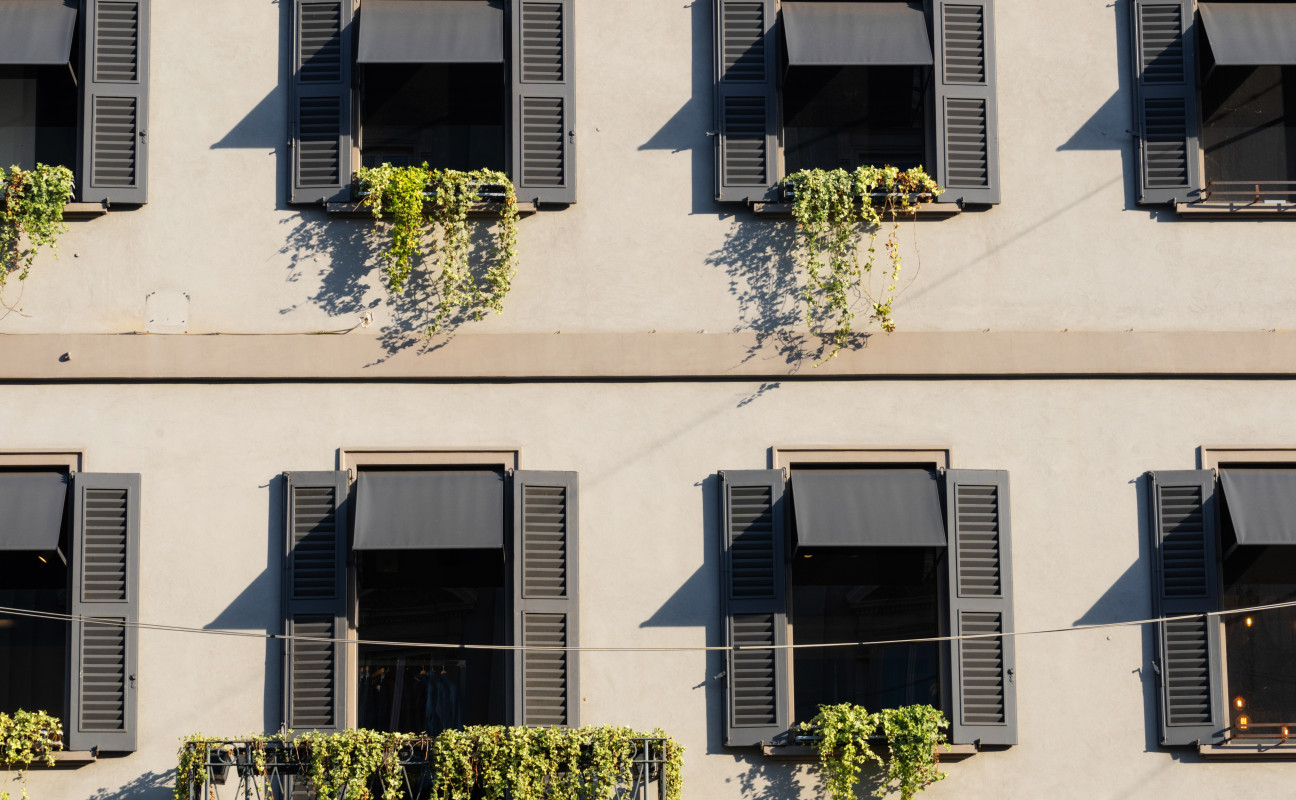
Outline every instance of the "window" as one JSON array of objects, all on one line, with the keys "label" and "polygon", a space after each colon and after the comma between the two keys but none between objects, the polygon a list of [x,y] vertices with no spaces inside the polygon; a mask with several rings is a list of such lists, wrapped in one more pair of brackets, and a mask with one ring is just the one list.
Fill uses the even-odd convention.
[{"label": "window", "polygon": [[0,712],[43,710],[63,720],[66,746],[73,750],[134,751],[136,739],[135,705],[136,631],[127,624],[138,620],[137,576],[139,475],[70,474],[66,466],[9,466],[10,459],[1,459],[0,482],[0,606],[104,620],[104,624],[0,615]]},{"label": "window", "polygon": [[289,640],[285,667],[285,722],[290,729],[338,730],[358,726],[382,730],[432,733],[473,724],[577,725],[578,670],[575,655],[557,651],[516,654],[502,650],[419,647],[418,643],[567,646],[576,644],[576,475],[505,470],[505,464],[436,464],[434,458],[394,458],[395,464],[379,465],[370,453],[357,468],[354,486],[345,472],[286,474],[285,630],[290,636],[410,643],[390,645]]},{"label": "window", "polygon": [[1290,667],[1296,654],[1296,613],[1287,608],[1217,615],[1211,612],[1234,611],[1296,600],[1296,471],[1296,459],[1288,463],[1217,460],[1218,470],[1152,473],[1150,484],[1154,523],[1152,533],[1155,600],[1159,616],[1186,616],[1163,623],[1158,634],[1162,744],[1222,745],[1229,747],[1263,744],[1266,749],[1281,749],[1296,713],[1296,671]]},{"label": "window", "polygon": [[787,477],[782,470],[721,472],[725,554],[722,588],[723,624],[731,651],[727,663],[726,744],[734,746],[789,744],[789,728],[812,717],[821,703],[855,702],[873,710],[924,702],[944,709],[952,721],[954,743],[1015,744],[1014,646],[1011,637],[968,638],[945,646],[928,643],[842,648],[786,648],[790,645],[929,638],[947,634],[992,634],[1013,629],[1006,473],[960,470],[937,471],[931,464],[793,463]]},{"label": "window", "polygon": [[293,127],[292,203],[351,201],[353,165],[417,165],[464,170],[487,168],[508,172],[522,201],[575,202],[573,77],[572,70],[572,0],[294,0],[295,49],[290,117]]},{"label": "window", "polygon": [[814,0],[716,0],[717,198],[722,201],[762,202],[779,199],[777,185],[783,177],[802,168],[851,169],[861,165],[925,166],[947,191],[941,202],[997,203],[999,199],[993,40],[993,3],[989,0],[860,0],[841,2]]},{"label": "window", "polygon": [[149,0],[0,0],[0,164],[30,169],[38,163],[67,167],[74,172],[78,199],[84,202],[144,203],[146,199],[146,125],[147,119]]},{"label": "window", "polygon": [[1144,203],[1211,201],[1257,206],[1296,202],[1296,43],[1296,3],[1286,0],[1263,2],[1228,0],[1137,0],[1132,6],[1139,58],[1134,59],[1140,153],[1139,200]]}]

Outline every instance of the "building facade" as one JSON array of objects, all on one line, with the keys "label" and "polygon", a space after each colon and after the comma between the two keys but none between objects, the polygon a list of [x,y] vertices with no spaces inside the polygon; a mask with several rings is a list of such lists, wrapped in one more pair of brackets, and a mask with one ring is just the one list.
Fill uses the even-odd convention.
[{"label": "building facade", "polygon": [[[931,0],[915,3],[346,0],[90,0],[43,3],[0,0],[0,15],[33,52],[0,65],[6,159],[64,158],[78,178],[57,258],[42,252],[26,281],[8,280],[0,313],[0,495],[16,509],[3,533],[8,605],[63,603],[67,614],[127,619],[143,627],[34,629],[31,619],[9,616],[9,702],[61,704],[75,758],[29,775],[33,798],[166,798],[180,737],[366,724],[416,727],[431,717],[377,684],[409,666],[363,646],[290,644],[283,635],[377,639],[460,636],[586,648],[507,657],[422,654],[420,680],[463,674],[459,719],[661,727],[686,746],[685,797],[812,797],[817,783],[785,736],[816,698],[935,703],[951,717],[958,755],[927,797],[1208,797],[1237,791],[1283,796],[1291,782],[1283,715],[1296,682],[1289,609],[1122,625],[1293,600],[1284,493],[1296,461],[1296,282],[1290,275],[1289,64],[1283,41],[1296,4],[1133,0],[1102,3]],[[518,186],[520,266],[502,313],[427,334],[433,300],[425,282],[392,294],[382,279],[380,230],[351,188],[356,166],[431,158],[447,165],[503,168]],[[866,328],[829,361],[805,327],[793,225],[777,182],[799,165],[846,166],[879,157],[924,164],[947,192],[899,229],[904,264],[894,334]],[[1016,633],[822,659],[782,644]],[[455,634],[401,614],[435,583],[472,608]],[[399,532],[451,507],[465,538],[409,558]],[[66,558],[47,586],[33,570],[37,552]],[[871,109],[867,120],[841,118],[841,104]],[[436,102],[409,110],[402,91]]]}]

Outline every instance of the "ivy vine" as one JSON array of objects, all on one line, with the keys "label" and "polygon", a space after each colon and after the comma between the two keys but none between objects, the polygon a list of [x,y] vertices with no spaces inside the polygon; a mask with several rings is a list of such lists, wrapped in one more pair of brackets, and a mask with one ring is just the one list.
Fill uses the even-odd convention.
[{"label": "ivy vine", "polygon": [[[26,771],[33,761],[42,760],[48,767],[55,764],[55,752],[62,749],[62,726],[59,719],[42,711],[31,712],[19,710],[10,715],[0,711],[0,769],[17,771],[14,780],[21,782],[20,797],[24,800],[28,798],[26,779]],[[0,800],[10,800],[11,796],[9,789],[0,789]]]},{"label": "ivy vine", "polygon": [[16,166],[11,167],[8,174],[0,167],[0,289],[4,286],[9,276],[15,272],[19,281],[27,278],[39,247],[47,247],[56,252],[58,237],[68,229],[63,220],[64,207],[73,195],[73,174],[67,167],[38,164],[31,170],[23,170]]},{"label": "ivy vine", "polygon": [[[850,340],[852,332],[852,293],[862,293],[871,306],[870,318],[877,321],[884,331],[894,331],[893,305],[902,265],[898,236],[901,216],[915,216],[919,204],[932,201],[943,192],[921,167],[903,171],[891,166],[861,166],[852,171],[812,169],[797,171],[782,182],[793,194],[792,212],[798,232],[797,264],[806,273],[806,285],[803,291],[808,326],[833,348],[824,360],[834,357]],[[862,279],[875,268],[878,235],[886,222],[890,224],[884,247],[888,264],[884,288],[874,296]],[[862,235],[867,235],[866,258],[861,262]]]},{"label": "ivy vine", "polygon": [[[943,779],[946,775],[939,770],[939,746],[948,746],[945,731],[949,725],[943,713],[929,705],[913,705],[870,713],[863,707],[847,703],[820,706],[817,714],[810,722],[801,724],[798,730],[818,737],[815,745],[825,786],[832,800],[854,800],[862,769],[871,763],[881,768],[881,779],[873,796],[881,798],[898,791],[903,800],[910,800],[932,783]],[[880,739],[886,742],[888,755],[885,759],[873,750],[872,743]]]},{"label": "ivy vine", "polygon": [[[387,210],[390,214],[390,238],[383,256],[389,287],[395,292],[402,292],[418,260],[423,257],[423,247],[429,232],[433,234],[431,253],[439,253],[440,274],[436,281],[440,299],[429,332],[436,332],[443,323],[461,314],[480,321],[488,310],[500,314],[516,271],[518,210],[515,189],[507,174],[491,170],[465,171],[430,169],[426,163],[418,167],[395,167],[389,164],[357,170],[356,177],[365,192],[364,203],[379,220]],[[480,280],[474,273],[470,259],[473,247],[468,215],[484,187],[502,187],[504,195],[494,243]]]}]

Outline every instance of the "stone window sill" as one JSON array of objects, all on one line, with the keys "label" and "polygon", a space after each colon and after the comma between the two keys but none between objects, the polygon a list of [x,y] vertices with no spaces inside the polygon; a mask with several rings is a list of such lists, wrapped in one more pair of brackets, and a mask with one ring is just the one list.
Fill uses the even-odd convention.
[{"label": "stone window sill", "polygon": [[1177,214],[1183,217],[1196,217],[1230,219],[1249,219],[1253,218],[1274,219],[1284,218],[1296,220],[1296,203],[1284,202],[1254,202],[1248,203],[1226,202],[1195,202],[1193,203],[1176,203],[1174,208]]},{"label": "stone window sill", "polygon": [[[361,202],[351,202],[329,203],[324,205],[330,217],[345,219],[373,219],[372,211]],[[474,204],[469,213],[469,217],[476,218],[497,218],[501,214],[502,204],[497,202],[479,202]],[[533,202],[517,202],[519,217],[528,217],[537,213],[537,204]]]},{"label": "stone window sill", "polygon": [[1296,761],[1296,742],[1291,741],[1267,740],[1234,740],[1218,745],[1198,745],[1198,753],[1209,760],[1266,761],[1272,760],[1287,761]]},{"label": "stone window sill", "polygon": [[[775,745],[762,747],[762,754],[768,759],[796,762],[815,762],[819,759],[815,747],[803,745]],[[950,746],[949,750],[939,748],[939,758],[941,762],[953,762],[966,760],[979,752],[979,747],[974,744],[958,744]]]},{"label": "stone window sill", "polygon": [[[923,203],[916,206],[916,219],[931,220],[945,219],[961,214],[963,209],[958,203]],[[772,218],[792,218],[792,202],[787,202],[752,203],[752,208],[757,217]]]}]

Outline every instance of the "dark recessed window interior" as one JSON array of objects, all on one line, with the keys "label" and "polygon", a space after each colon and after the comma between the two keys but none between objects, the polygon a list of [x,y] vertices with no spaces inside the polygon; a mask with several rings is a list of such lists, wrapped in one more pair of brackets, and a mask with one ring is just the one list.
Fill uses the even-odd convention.
[{"label": "dark recessed window interior", "polygon": [[[1206,71],[1202,83],[1202,140],[1206,181],[1211,182],[1296,181],[1296,67],[1268,66],[1213,66]],[[1260,186],[1262,191],[1275,191],[1281,194],[1261,195],[1264,200],[1296,200],[1295,185]],[[1249,191],[1248,201],[1254,197],[1253,186],[1213,187],[1217,191]]]},{"label": "dark recessed window interior", "polygon": [[31,170],[37,163],[65,166],[74,170],[77,152],[78,93],[76,84],[67,65],[53,66],[9,66],[0,66],[0,166],[7,170],[12,165]]},{"label": "dark recessed window interior", "polygon": [[363,95],[361,113],[362,163],[370,167],[386,162],[399,166],[427,163],[430,167],[462,170],[489,169],[504,171],[506,162],[505,111],[507,90],[502,64],[368,64],[363,66]]},{"label": "dark recessed window interior", "polygon": [[[364,640],[467,644],[506,644],[505,568],[502,549],[488,550],[401,550],[356,552],[358,610],[357,637]],[[438,733],[443,730],[477,724],[505,723],[506,653],[498,651],[359,645],[358,698],[358,726],[382,731]]]},{"label": "dark recessed window interior", "polygon": [[[1296,672],[1291,668],[1296,662],[1296,608],[1284,608],[1245,614],[1224,615],[1228,697],[1231,723],[1235,732],[1242,733],[1241,722],[1245,716],[1249,732],[1279,734],[1275,727],[1258,726],[1296,723]],[[1237,546],[1225,557],[1223,607],[1227,610],[1296,600],[1296,545]],[[1225,545],[1231,538],[1225,514]]]},{"label": "dark recessed window interior", "polygon": [[[0,615],[0,712],[11,713],[19,709],[31,711],[42,710],[66,720],[66,666],[68,659],[68,626],[64,621]],[[69,614],[68,526],[65,518],[57,550],[48,552],[16,551],[0,551],[0,605],[60,614]]]},{"label": "dark recessed window interior", "polygon": [[888,164],[905,169],[925,164],[925,96],[931,68],[914,66],[794,66],[788,69],[783,89],[783,121],[785,168],[788,173],[809,168],[829,169]]},{"label": "dark recessed window interior", "polygon": [[[939,636],[938,584],[940,548],[837,548],[801,549],[792,557],[790,614],[795,644],[853,642]],[[809,721],[820,705],[853,702],[872,711],[918,703],[941,706],[938,644],[924,644],[793,650],[794,710],[796,721]]]}]

